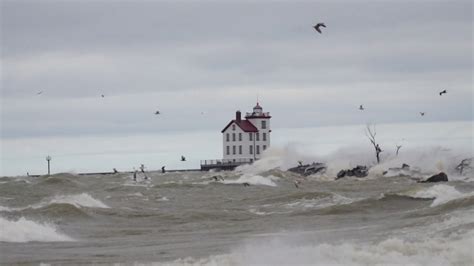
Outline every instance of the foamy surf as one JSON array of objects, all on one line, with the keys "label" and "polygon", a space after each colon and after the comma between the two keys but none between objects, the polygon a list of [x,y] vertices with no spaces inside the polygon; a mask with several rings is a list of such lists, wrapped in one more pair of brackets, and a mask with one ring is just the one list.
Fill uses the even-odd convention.
[{"label": "foamy surf", "polygon": [[414,242],[403,240],[399,238],[389,238],[380,242],[361,244],[350,243],[336,244],[321,243],[307,244],[295,244],[283,239],[275,239],[261,243],[252,243],[236,249],[231,254],[217,255],[201,258],[195,258],[189,257],[158,265],[231,265],[235,266],[246,265],[348,265],[353,266],[374,265],[472,265],[474,258],[472,251],[473,231],[460,237],[454,236],[447,238],[433,238]]},{"label": "foamy surf", "polygon": [[297,201],[289,203],[288,202],[285,206],[288,208],[293,209],[318,209],[339,205],[345,205],[354,202],[354,200],[340,195],[338,194],[332,193],[330,197],[326,197],[311,199],[301,199]]},{"label": "foamy surf", "polygon": [[12,208],[1,206],[0,207],[0,211],[3,211],[8,212],[12,211]]},{"label": "foamy surf", "polygon": [[[285,171],[290,168],[297,166],[300,161],[304,164],[315,162],[325,163],[327,168],[324,174],[316,174],[314,178],[323,181],[333,181],[340,170],[351,169],[359,165],[364,165],[369,167],[369,175],[364,180],[377,178],[383,176],[397,176],[401,174],[420,179],[425,179],[440,172],[446,172],[450,181],[458,180],[461,181],[474,181],[474,175],[470,174],[469,169],[465,169],[462,175],[456,168],[463,158],[469,158],[473,156],[471,151],[454,151],[438,146],[420,147],[405,149],[398,155],[388,153],[382,156],[381,162],[377,164],[370,146],[360,146],[344,147],[324,155],[306,154],[299,149],[297,144],[290,144],[283,148],[279,148],[273,147],[267,150],[262,154],[262,158],[250,165],[242,165],[235,169],[237,173],[260,175],[268,170],[278,169]],[[391,171],[389,170],[399,168],[404,164],[408,164],[411,170],[397,171]]]},{"label": "foamy surf", "polygon": [[29,220],[22,217],[18,220],[14,221],[10,220],[0,217],[0,229],[1,227],[0,241],[5,242],[30,242],[34,241],[41,242],[74,241],[71,237],[59,232],[57,228],[50,224],[44,223],[44,224]]},{"label": "foamy surf", "polygon": [[454,200],[471,196],[473,196],[474,194],[472,193],[465,194],[460,192],[453,187],[448,185],[442,184],[438,184],[427,188],[423,188],[419,190],[415,190],[402,193],[399,195],[406,196],[417,198],[430,199],[434,199],[430,207],[434,207],[448,202]]},{"label": "foamy surf", "polygon": [[38,204],[32,206],[32,208],[41,208],[48,205],[53,204],[70,204],[78,208],[84,207],[95,208],[110,208],[110,207],[86,193],[82,193],[75,195],[55,195],[52,199],[44,201]]},{"label": "foamy surf", "polygon": [[279,179],[278,177],[272,176],[265,177],[257,175],[249,174],[245,174],[234,180],[228,179],[222,181],[222,183],[227,184],[242,184],[247,183],[251,185],[262,185],[276,187],[277,185],[274,181]]},{"label": "foamy surf", "polygon": [[16,211],[20,211],[25,210],[30,208],[33,209],[37,209],[42,208],[48,206],[52,204],[69,204],[74,206],[77,208],[85,207],[94,208],[111,208],[99,200],[98,200],[86,193],[82,193],[75,195],[57,195],[52,198],[43,200],[39,203],[27,206],[27,207],[12,208],[0,206],[0,211],[11,212]]}]

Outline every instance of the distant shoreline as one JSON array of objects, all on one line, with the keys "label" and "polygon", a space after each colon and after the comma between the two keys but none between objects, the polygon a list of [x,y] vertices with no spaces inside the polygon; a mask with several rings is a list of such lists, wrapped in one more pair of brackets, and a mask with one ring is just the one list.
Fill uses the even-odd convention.
[{"label": "distant shoreline", "polygon": [[[135,172],[133,171],[124,171],[120,172],[116,172],[118,173],[112,172],[96,172],[78,173],[68,173],[70,174],[78,175],[82,176],[97,175],[109,175],[125,173],[133,174]],[[172,172],[200,172],[203,170],[199,169],[174,169],[172,170],[166,170],[165,173]],[[49,176],[46,174],[31,174],[26,176],[30,177],[34,177]],[[157,172],[161,173],[161,170],[154,170],[150,171],[147,171],[147,173]],[[58,173],[50,174],[50,176],[59,174],[63,173],[67,173],[69,172],[60,172],[62,173]],[[1,176],[4,177],[12,177],[10,176]]]}]

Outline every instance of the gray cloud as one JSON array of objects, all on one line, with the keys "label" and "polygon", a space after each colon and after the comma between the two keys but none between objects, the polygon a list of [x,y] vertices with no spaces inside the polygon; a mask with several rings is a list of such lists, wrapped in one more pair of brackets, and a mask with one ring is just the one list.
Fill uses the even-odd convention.
[{"label": "gray cloud", "polygon": [[[421,109],[430,114],[424,120],[472,120],[472,3],[468,1],[449,1],[431,2],[417,1],[376,3],[372,2],[225,2],[169,2],[53,1],[49,2],[3,1],[1,10],[2,50],[2,137],[55,135],[110,134],[190,129],[221,128],[237,109],[250,109],[258,93],[266,109],[274,114],[274,126],[306,126],[349,123],[419,121],[418,113]],[[317,21],[324,21],[328,26],[320,36],[310,27]],[[363,118],[355,109],[362,102],[369,107]],[[151,114],[157,107],[167,114],[157,120]],[[446,87],[450,93],[441,99],[436,93]],[[45,93],[39,96],[35,95],[40,89]],[[206,112],[205,118],[200,117],[201,110]],[[104,93],[107,99],[99,99]]]}]

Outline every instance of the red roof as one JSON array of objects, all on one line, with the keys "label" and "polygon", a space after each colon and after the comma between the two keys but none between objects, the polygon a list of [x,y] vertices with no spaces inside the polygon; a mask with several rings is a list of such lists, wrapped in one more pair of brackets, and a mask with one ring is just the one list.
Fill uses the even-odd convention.
[{"label": "red roof", "polygon": [[258,132],[258,130],[250,121],[246,120],[241,120],[239,124],[236,120],[233,120],[229,122],[229,124],[220,132],[222,133],[230,126],[234,123],[238,126],[245,132]]}]

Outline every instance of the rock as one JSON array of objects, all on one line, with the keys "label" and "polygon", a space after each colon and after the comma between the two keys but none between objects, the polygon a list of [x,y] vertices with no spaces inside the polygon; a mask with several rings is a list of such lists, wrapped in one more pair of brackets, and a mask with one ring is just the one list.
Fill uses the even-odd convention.
[{"label": "rock", "polygon": [[411,167],[407,164],[403,163],[401,168],[405,170],[409,170],[410,168]]},{"label": "rock", "polygon": [[432,176],[426,180],[424,181],[419,182],[421,183],[438,182],[444,182],[448,181],[448,179],[447,175],[443,172],[440,173]]},{"label": "rock", "polygon": [[352,174],[357,177],[366,177],[368,174],[368,168],[365,166],[357,166],[357,167],[351,170]]},{"label": "rock", "polygon": [[299,165],[296,167],[291,168],[286,171],[288,171],[296,173],[301,175],[306,176],[312,175],[318,173],[324,173],[327,168],[325,164],[321,163],[317,163],[313,162],[312,164],[308,164],[304,165],[300,162],[299,161]]},{"label": "rock", "polygon": [[362,177],[366,177],[368,174],[368,169],[366,166],[362,166],[358,165],[358,166],[352,169],[344,170],[342,170],[338,172],[336,180],[342,178],[346,176],[353,176],[361,178]]},{"label": "rock", "polygon": [[345,177],[346,173],[346,170],[340,170],[337,175],[337,176],[336,180],[340,178],[341,178]]}]

